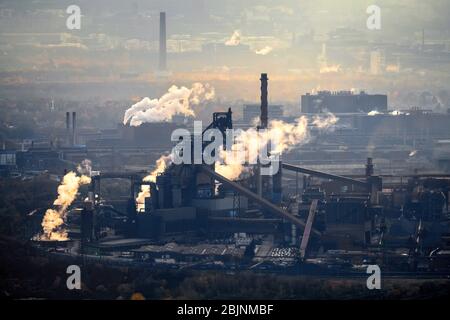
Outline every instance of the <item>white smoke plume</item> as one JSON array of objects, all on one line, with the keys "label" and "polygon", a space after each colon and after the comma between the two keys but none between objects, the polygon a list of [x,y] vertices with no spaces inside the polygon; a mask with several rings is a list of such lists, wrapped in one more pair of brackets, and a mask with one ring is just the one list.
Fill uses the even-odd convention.
[{"label": "white smoke plume", "polygon": [[388,114],[396,116],[401,115],[409,115],[409,113],[398,110],[395,110],[391,112]]},{"label": "white smoke plume", "polygon": [[325,65],[320,67],[319,72],[321,74],[333,73],[337,73],[341,71],[341,66],[337,64],[333,65]]},{"label": "white smoke plume", "polygon": [[[159,158],[156,162],[156,166],[154,170],[150,174],[143,178],[143,182],[156,182],[156,178],[158,174],[163,173],[168,166],[169,166],[172,161],[172,154],[168,155],[164,155]],[[150,185],[142,185],[141,190],[136,198],[137,210],[139,213],[145,209],[145,198],[150,196]]]},{"label": "white smoke plume", "polygon": [[382,114],[382,113],[376,110],[373,110],[368,113],[369,116],[373,116],[377,115]]},{"label": "white smoke plume", "polygon": [[385,69],[387,72],[398,73],[400,72],[400,65],[398,64],[391,64],[387,65]]},{"label": "white smoke plume", "polygon": [[89,177],[91,176],[92,168],[92,162],[88,159],[84,159],[77,167],[77,172],[82,175],[89,176]]},{"label": "white smoke plume", "polygon": [[160,122],[171,121],[173,116],[177,114],[181,114],[187,116],[195,116],[195,112],[192,108],[193,105],[198,105],[206,101],[214,99],[215,95],[215,89],[208,84],[194,83],[191,88],[183,87],[178,87],[174,85],[170,87],[167,93],[166,93],[158,99],[151,99],[147,97],[138,102],[130,107],[125,113],[123,121],[124,124],[130,123],[131,126],[138,126],[143,123],[152,122]]},{"label": "white smoke plume", "polygon": [[[266,132],[259,132],[253,128],[243,131],[235,137],[235,142],[231,150],[222,151],[220,155],[222,160],[215,163],[215,171],[220,174],[231,180],[236,180],[244,173],[249,169],[240,161],[239,157],[245,157],[246,162],[251,163],[255,163],[258,155],[263,148],[268,145],[273,149],[269,151],[273,154],[281,154],[308,142],[310,138],[310,134],[307,117],[302,116],[293,123],[289,123],[279,120],[274,120],[270,121]],[[339,119],[329,112],[325,117],[314,117],[311,124],[320,130],[330,130]]]},{"label": "white smoke plume", "polygon": [[231,36],[225,43],[226,46],[238,46],[240,44],[241,38],[241,34],[239,30],[235,30]]},{"label": "white smoke plume", "polygon": [[43,230],[42,234],[38,236],[38,240],[52,240],[61,241],[68,240],[68,236],[67,231],[64,227],[68,207],[69,207],[77,196],[78,190],[81,185],[89,184],[91,181],[91,177],[84,175],[78,176],[75,172],[71,171],[64,176],[62,181],[58,188],[58,196],[53,204],[56,208],[47,210],[41,223]]},{"label": "white smoke plume", "polygon": [[271,51],[272,53],[273,48],[269,46],[265,46],[265,47],[259,50],[257,50],[254,52],[258,55],[266,55],[270,53]]},{"label": "white smoke plume", "polygon": [[315,116],[314,117],[312,123],[315,126],[319,129],[324,130],[331,128],[337,123],[338,119],[335,115],[330,112],[328,112],[326,116],[327,117]]}]

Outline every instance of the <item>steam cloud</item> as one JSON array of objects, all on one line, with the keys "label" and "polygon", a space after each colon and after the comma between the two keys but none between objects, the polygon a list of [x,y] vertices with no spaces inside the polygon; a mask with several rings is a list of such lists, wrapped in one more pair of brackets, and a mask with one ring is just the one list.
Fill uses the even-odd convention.
[{"label": "steam cloud", "polygon": [[166,93],[158,99],[151,99],[147,97],[133,105],[125,112],[123,123],[133,126],[138,126],[143,123],[152,122],[160,122],[171,121],[173,116],[177,114],[182,114],[186,116],[195,116],[195,113],[191,105],[198,105],[205,101],[212,100],[215,96],[215,91],[213,87],[208,84],[194,83],[190,89],[184,86],[178,87],[174,85],[170,87],[167,93]]},{"label": "steam cloud", "polygon": [[[156,162],[156,168],[147,176],[143,178],[143,182],[156,182],[156,178],[158,174],[163,173],[168,166],[169,166],[172,161],[172,155],[166,155],[168,156],[162,155]],[[138,195],[136,199],[137,207],[138,212],[139,212],[145,209],[145,198],[150,196],[150,185],[142,185],[141,190]]]},{"label": "steam cloud", "polygon": [[320,67],[319,72],[321,74],[331,73],[335,73],[340,72],[341,68],[341,66],[339,65],[325,65]]},{"label": "steam cloud", "polygon": [[255,53],[259,55],[266,55],[270,53],[271,51],[272,53],[273,48],[269,46],[265,46],[265,47],[259,50],[256,50]]},{"label": "steam cloud", "polygon": [[70,206],[77,196],[78,190],[81,185],[89,184],[91,182],[91,178],[86,173],[90,174],[91,168],[91,163],[89,160],[85,160],[78,166],[79,176],[76,173],[72,171],[66,174],[58,188],[58,196],[53,204],[56,208],[47,209],[42,222],[41,225],[43,229],[42,234],[38,236],[38,240],[47,241],[51,240],[56,241],[61,241],[68,240],[68,234],[64,226],[68,207]]},{"label": "steam cloud", "polygon": [[[279,120],[274,120],[270,121],[266,132],[259,132],[253,128],[243,131],[235,138],[235,142],[231,150],[222,150],[221,155],[221,161],[215,162],[215,171],[229,179],[235,180],[248,170],[242,163],[238,157],[244,154],[245,160],[249,163],[255,163],[259,153],[268,145],[275,148],[269,151],[273,154],[280,154],[290,150],[294,147],[307,143],[310,138],[310,134],[308,126],[308,119],[304,116],[297,119],[295,123],[289,123]],[[329,112],[326,117],[314,117],[311,124],[320,130],[329,130],[339,119]]]},{"label": "steam cloud", "polygon": [[[269,122],[268,130],[258,132],[254,127],[247,130],[242,130],[235,136],[234,143],[230,151],[221,149],[219,157],[222,160],[215,163],[215,171],[229,179],[235,180],[249,169],[242,163],[241,158],[244,157],[247,163],[255,163],[260,152],[265,146],[269,145],[274,148],[269,151],[273,154],[280,154],[300,145],[308,142],[310,138],[310,134],[307,117],[303,116],[297,119],[295,123],[289,123],[279,120],[273,120]],[[165,170],[173,160],[172,154],[161,156],[156,162],[156,167],[151,173],[142,180],[146,182],[156,182],[157,175]],[[319,130],[323,131],[332,129],[333,125],[337,123],[338,118],[329,112],[325,117],[315,116],[312,120],[310,125],[315,127]],[[150,187],[147,185],[143,185],[136,199],[137,207],[138,211],[145,209],[145,198],[150,197]]]},{"label": "steam cloud", "polygon": [[391,112],[388,114],[395,116],[404,115],[408,115],[410,114],[399,110],[395,110]]},{"label": "steam cloud", "polygon": [[241,39],[241,35],[239,30],[235,30],[230,38],[225,43],[226,46],[238,46],[240,43]]},{"label": "steam cloud", "polygon": [[376,110],[373,110],[368,113],[369,116],[373,116],[377,115],[382,114],[382,113]]},{"label": "steam cloud", "polygon": [[92,163],[89,159],[85,159],[77,166],[77,170],[79,174],[89,176],[90,178],[91,174],[92,168]]}]

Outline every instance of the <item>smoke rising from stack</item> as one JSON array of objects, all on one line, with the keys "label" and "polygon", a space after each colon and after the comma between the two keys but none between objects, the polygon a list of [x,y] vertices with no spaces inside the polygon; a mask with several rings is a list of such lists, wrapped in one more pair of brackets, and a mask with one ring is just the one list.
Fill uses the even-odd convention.
[{"label": "smoke rising from stack", "polygon": [[133,105],[125,112],[123,123],[133,126],[138,126],[144,123],[171,121],[173,116],[177,114],[188,116],[195,116],[195,112],[192,106],[197,106],[204,102],[211,100],[215,97],[215,91],[213,87],[208,84],[194,83],[191,88],[183,87],[178,87],[174,85],[170,87],[167,93],[166,93],[158,99],[151,99],[147,97]]},{"label": "smoke rising from stack", "polygon": [[88,159],[84,159],[77,167],[77,172],[82,175],[89,176],[89,177],[91,176],[92,166],[92,162]]},{"label": "smoke rising from stack", "polygon": [[[244,157],[247,163],[256,163],[257,159],[256,157],[261,154],[263,150],[270,150],[271,154],[281,154],[301,145],[307,143],[310,139],[310,130],[308,126],[308,119],[304,116],[297,119],[295,123],[289,123],[279,120],[270,120],[267,131],[258,131],[253,128],[240,132],[235,138],[235,142],[231,150],[222,150],[220,156],[222,160],[215,163],[215,171],[220,174],[231,180],[236,180],[250,169],[243,164],[240,157]],[[333,126],[339,119],[330,113],[323,117],[315,116],[310,124],[321,131],[326,130],[331,130]]]},{"label": "smoke rising from stack", "polygon": [[52,204],[57,208],[51,208],[46,211],[41,224],[43,231],[37,238],[42,241],[64,241],[69,239],[67,231],[64,226],[66,218],[67,210],[71,204],[72,204],[76,197],[80,186],[91,183],[91,178],[85,173],[91,172],[91,163],[89,160],[85,160],[78,166],[79,176],[76,172],[71,171],[64,176],[62,181],[58,188],[58,197]]},{"label": "smoke rising from stack", "polygon": [[332,64],[330,65],[328,60],[327,53],[327,48],[325,43],[323,43],[322,46],[322,50],[320,54],[318,55],[317,59],[319,66],[319,73],[322,74],[333,73],[337,73],[341,71],[341,65],[337,64]]},{"label": "smoke rising from stack", "polygon": [[[172,154],[168,155],[164,155],[159,158],[156,162],[156,168],[147,176],[143,178],[143,182],[151,182],[155,183],[157,175],[164,172],[167,167],[169,166],[172,161]],[[145,209],[145,198],[150,196],[150,185],[142,185],[141,190],[136,198],[137,208],[139,212]]]},{"label": "smoke rising from stack", "polygon": [[318,128],[318,129],[325,130],[331,129],[333,128],[332,126],[337,123],[338,119],[335,115],[330,112],[328,112],[325,117],[318,116],[314,116],[313,119],[312,124]]},{"label": "smoke rising from stack", "polygon": [[240,44],[241,38],[241,34],[239,30],[235,30],[231,36],[225,43],[226,46],[238,46]]}]

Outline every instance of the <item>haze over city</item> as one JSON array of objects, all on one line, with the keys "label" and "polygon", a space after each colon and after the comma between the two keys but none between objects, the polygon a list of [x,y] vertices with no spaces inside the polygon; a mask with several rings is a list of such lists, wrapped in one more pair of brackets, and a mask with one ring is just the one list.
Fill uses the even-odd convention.
[{"label": "haze over city", "polygon": [[[294,313],[305,309],[297,300],[444,299],[450,291],[450,0],[338,0],[64,0],[0,1],[0,299],[21,300],[50,299],[160,300],[149,307],[152,316],[160,306],[166,315],[206,317],[220,315],[259,316],[288,311],[275,300],[293,300]],[[35,313],[55,316],[54,308]],[[223,299],[243,300],[236,304],[222,303]],[[437,310],[436,304],[422,310]]]},{"label": "haze over city", "polygon": [[[405,108],[410,104],[420,104],[420,94],[426,90],[448,103],[449,66],[448,47],[450,37],[448,15],[450,11],[449,1],[378,1],[381,11],[381,30],[369,30],[366,26],[368,1],[244,1],[169,0],[165,1],[78,1],[82,16],[80,30],[68,30],[65,25],[68,15],[65,10],[71,1],[35,1],[29,2],[1,1],[0,63],[2,92],[17,92],[23,85],[27,94],[35,96],[72,96],[107,99],[130,99],[151,95],[159,96],[166,90],[167,84],[189,85],[197,81],[208,82],[215,86],[219,99],[257,101],[253,83],[254,75],[262,69],[271,75],[271,101],[298,103],[299,94],[316,90],[366,90],[370,92],[387,92],[392,105]],[[167,66],[171,76],[162,81],[157,76],[158,57],[159,13],[163,9],[167,14]]]}]

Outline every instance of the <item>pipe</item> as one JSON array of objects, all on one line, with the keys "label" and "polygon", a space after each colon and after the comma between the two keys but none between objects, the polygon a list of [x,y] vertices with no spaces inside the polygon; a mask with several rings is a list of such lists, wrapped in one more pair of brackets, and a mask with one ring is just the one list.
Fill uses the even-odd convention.
[{"label": "pipe", "polygon": [[135,184],[148,184],[144,182],[141,183],[139,180],[142,180],[143,177],[148,174],[146,171],[122,172],[110,172],[104,171],[106,172],[101,172],[97,175],[93,175],[92,179],[126,179],[137,180]]},{"label": "pipe", "polygon": [[367,189],[371,189],[370,185],[366,182],[346,177],[342,176],[335,175],[319,171],[312,170],[289,164],[285,163],[282,163],[282,168],[284,169],[302,173],[315,176],[326,179],[328,179],[345,182],[351,184],[363,187]]},{"label": "pipe", "polygon": [[318,205],[318,201],[317,199],[313,199],[310,207],[304,234],[303,235],[301,242],[300,249],[300,256],[303,260],[306,256],[306,253],[310,237],[310,232],[312,229],[312,227],[316,213],[317,205]]},{"label": "pipe", "polygon": [[[299,227],[302,229],[305,229],[305,224],[302,220],[283,210],[265,199],[261,197],[244,187],[228,179],[217,173],[212,169],[205,165],[203,165],[199,168],[205,173],[216,180],[226,185],[232,189],[259,204],[274,214],[278,215]],[[315,229],[312,228],[311,231],[320,237],[321,233]]]}]

